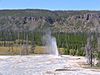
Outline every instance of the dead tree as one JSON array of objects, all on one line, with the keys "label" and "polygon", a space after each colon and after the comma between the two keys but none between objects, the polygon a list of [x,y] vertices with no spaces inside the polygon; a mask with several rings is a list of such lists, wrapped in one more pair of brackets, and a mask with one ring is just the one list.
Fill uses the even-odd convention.
[{"label": "dead tree", "polygon": [[29,47],[28,49],[29,45],[29,38],[28,33],[28,29],[27,26],[24,30],[24,40],[25,40],[23,45],[22,46],[21,55],[28,55],[29,53]]},{"label": "dead tree", "polygon": [[29,52],[34,53],[35,47],[35,41],[33,40],[32,39],[31,50],[31,51]]},{"label": "dead tree", "polygon": [[87,62],[87,63],[91,65],[92,68],[92,62],[93,64],[92,60],[93,56],[92,51],[93,53],[93,36],[91,32],[87,35],[89,35],[87,39],[87,43],[85,47],[86,54]]}]

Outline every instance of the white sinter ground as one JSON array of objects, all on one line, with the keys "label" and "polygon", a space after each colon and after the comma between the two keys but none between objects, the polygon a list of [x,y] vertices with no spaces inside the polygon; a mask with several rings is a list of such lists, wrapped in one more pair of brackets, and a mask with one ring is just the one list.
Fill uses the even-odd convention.
[{"label": "white sinter ground", "polygon": [[29,56],[0,56],[0,75],[100,75],[100,69],[99,71],[94,69],[95,70],[91,69],[87,69],[80,67],[79,63],[84,62],[87,60],[83,57],[70,56],[66,55],[58,56],[59,57],[52,55],[31,55]]}]

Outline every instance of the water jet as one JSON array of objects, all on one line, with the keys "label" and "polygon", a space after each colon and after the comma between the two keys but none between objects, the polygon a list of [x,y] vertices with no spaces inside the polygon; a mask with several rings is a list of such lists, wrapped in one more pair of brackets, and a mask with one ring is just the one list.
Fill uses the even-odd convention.
[{"label": "water jet", "polygon": [[56,41],[56,38],[52,36],[50,31],[47,31],[45,35],[43,37],[43,42],[45,46],[45,50],[47,54],[54,55],[58,56],[59,54]]}]

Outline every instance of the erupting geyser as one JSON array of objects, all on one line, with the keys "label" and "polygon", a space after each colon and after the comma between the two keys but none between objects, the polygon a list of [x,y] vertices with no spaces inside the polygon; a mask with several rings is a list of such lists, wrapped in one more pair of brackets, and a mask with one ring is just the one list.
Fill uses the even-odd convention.
[{"label": "erupting geyser", "polygon": [[52,36],[51,37],[51,32],[49,31],[50,32],[46,32],[46,33],[43,37],[43,42],[45,45],[45,49],[47,50],[45,50],[47,54],[55,55],[58,56],[59,54],[57,47],[56,40],[56,38]]}]

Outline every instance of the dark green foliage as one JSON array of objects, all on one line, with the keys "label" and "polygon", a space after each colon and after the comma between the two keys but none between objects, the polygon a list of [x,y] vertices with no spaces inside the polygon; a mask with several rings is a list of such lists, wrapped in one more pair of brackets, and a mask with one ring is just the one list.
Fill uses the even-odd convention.
[{"label": "dark green foliage", "polygon": [[[64,54],[77,55],[82,56],[86,55],[85,54],[84,48],[87,42],[87,34],[85,33],[52,33],[52,37],[53,35],[56,39],[58,48],[64,48]],[[5,41],[13,41],[13,43],[11,43],[11,44],[15,44],[16,43],[16,39],[18,44],[23,44],[23,43],[26,39],[26,37],[28,37],[28,41],[30,41],[27,43],[32,44],[33,40],[35,42],[33,43],[37,46],[43,46],[42,41],[43,35],[44,33],[40,31],[26,31],[28,32],[24,31],[18,32],[19,31],[14,31],[8,30],[10,31],[1,31],[0,34],[0,41],[3,41],[2,44],[0,43],[1,46],[3,44],[4,46],[7,42]],[[93,45],[94,51],[97,45],[96,38],[94,34],[94,36]],[[8,44],[10,45],[10,42]]]},{"label": "dark green foliage", "polygon": [[[86,38],[87,38],[86,34],[80,33],[81,34],[68,33],[60,33],[56,34],[53,34],[53,36],[55,36],[57,41],[58,47],[62,47],[66,48],[67,47],[68,48],[69,46],[69,50],[71,48],[79,48],[85,45],[86,43]],[[63,44],[63,45],[62,46],[62,44]]]},{"label": "dark green foliage", "polygon": [[38,33],[34,33],[34,38],[35,44],[41,46],[42,44],[42,36],[40,32],[36,32]]},{"label": "dark green foliage", "polygon": [[99,59],[100,61],[100,52],[97,52],[97,59]]},{"label": "dark green foliage", "polygon": [[69,49],[66,49],[65,47],[64,52],[65,55],[69,55],[70,53]]},{"label": "dark green foliage", "polygon": [[56,33],[52,35],[55,36],[57,41],[57,46],[60,48],[64,48],[64,54],[68,54],[75,55],[84,56],[85,54],[85,53],[84,49],[81,49],[85,47],[86,42],[87,38],[87,34],[85,33]]}]

